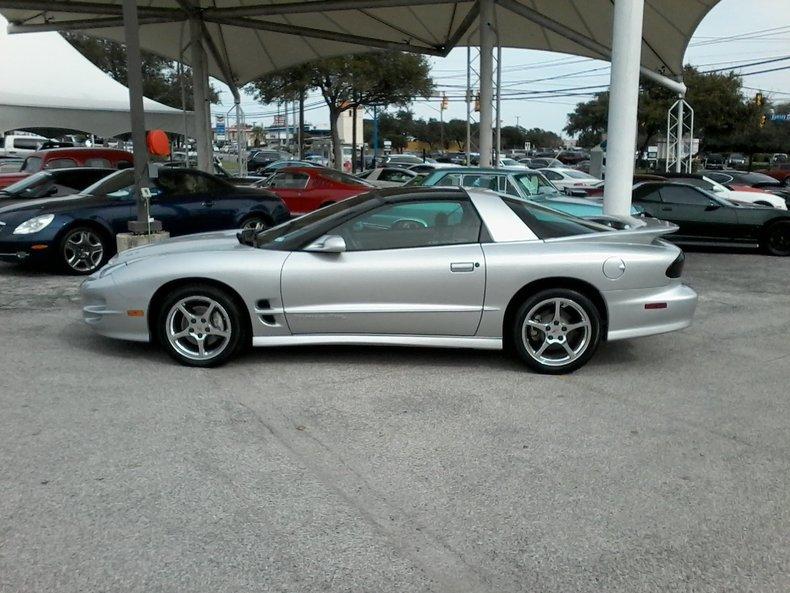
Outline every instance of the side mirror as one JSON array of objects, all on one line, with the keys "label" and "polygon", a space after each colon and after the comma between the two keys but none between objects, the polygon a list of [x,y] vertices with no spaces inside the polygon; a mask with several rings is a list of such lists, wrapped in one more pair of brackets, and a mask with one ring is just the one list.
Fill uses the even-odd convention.
[{"label": "side mirror", "polygon": [[324,235],[303,249],[308,252],[329,253],[340,253],[346,251],[346,244],[344,239],[337,235]]},{"label": "side mirror", "polygon": [[722,206],[719,204],[714,202],[710,202],[706,208],[706,211],[713,211],[718,209]]}]

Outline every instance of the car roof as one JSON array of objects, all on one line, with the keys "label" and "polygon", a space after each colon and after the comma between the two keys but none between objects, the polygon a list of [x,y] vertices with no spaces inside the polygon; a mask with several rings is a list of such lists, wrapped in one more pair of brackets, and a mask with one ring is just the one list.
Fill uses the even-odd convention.
[{"label": "car roof", "polygon": [[55,148],[40,150],[33,153],[29,156],[64,156],[85,154],[106,155],[131,156],[131,153],[124,150],[118,149],[99,147],[101,148],[87,147],[65,147],[63,148]]}]

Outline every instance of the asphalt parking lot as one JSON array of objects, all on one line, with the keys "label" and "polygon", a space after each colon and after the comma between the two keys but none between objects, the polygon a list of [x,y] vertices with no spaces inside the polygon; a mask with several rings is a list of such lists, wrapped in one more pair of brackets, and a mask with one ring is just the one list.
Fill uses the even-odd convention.
[{"label": "asphalt parking lot", "polygon": [[0,266],[0,591],[413,592],[787,592],[790,585],[790,260],[732,251],[713,253],[689,252],[685,278],[701,295],[695,324],[685,332],[605,345],[587,367],[568,377],[538,376],[497,352],[372,348],[308,348],[256,351],[218,370],[180,368],[151,347],[102,339],[81,324],[77,295],[80,280]]}]

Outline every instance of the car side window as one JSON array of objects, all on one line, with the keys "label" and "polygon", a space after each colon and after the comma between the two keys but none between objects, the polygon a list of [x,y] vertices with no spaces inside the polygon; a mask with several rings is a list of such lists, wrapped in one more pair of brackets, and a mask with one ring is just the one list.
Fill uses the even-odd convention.
[{"label": "car side window", "polygon": [[499,191],[499,185],[498,176],[494,175],[470,174],[463,176],[461,186],[467,188],[489,189],[495,191]]},{"label": "car side window", "polygon": [[479,243],[481,221],[470,200],[460,199],[458,200],[433,200],[406,202],[386,205],[361,215],[342,224],[328,234],[339,235],[345,239],[348,251],[361,251],[426,247],[444,245]]},{"label": "car side window", "polygon": [[305,189],[310,178],[307,174],[301,173],[285,172],[281,172],[274,175],[269,185],[272,189]]},{"label": "car side window", "polygon": [[461,175],[457,174],[447,174],[435,183],[436,186],[461,186]]},{"label": "car side window", "polygon": [[382,170],[379,176],[379,180],[384,181],[394,182],[401,183],[408,181],[411,177],[406,173],[401,171],[395,170]]},{"label": "car side window", "polygon": [[554,181],[560,180],[564,179],[562,175],[556,172],[547,170],[542,172],[547,179]]},{"label": "car side window", "polygon": [[680,186],[665,186],[660,189],[661,198],[664,203],[678,205],[708,206],[712,200],[706,195],[691,188],[687,188]]},{"label": "car side window", "polygon": [[642,186],[644,187],[637,188],[634,193],[634,197],[637,201],[655,203],[660,203],[661,199],[658,187],[648,186]]}]

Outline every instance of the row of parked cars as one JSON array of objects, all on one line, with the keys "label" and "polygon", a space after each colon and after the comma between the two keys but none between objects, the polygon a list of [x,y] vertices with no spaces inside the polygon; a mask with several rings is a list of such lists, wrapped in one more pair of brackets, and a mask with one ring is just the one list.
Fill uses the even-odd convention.
[{"label": "row of parked cars", "polygon": [[[585,186],[563,185],[550,178],[551,169],[461,167],[448,164],[420,162],[410,168],[387,166],[353,176],[308,162],[274,161],[260,176],[242,179],[212,175],[192,169],[161,165],[151,180],[150,213],[174,236],[233,228],[264,229],[386,185],[403,185],[414,188],[453,187],[491,191],[520,200],[529,200],[559,211],[622,229],[630,224],[604,215],[600,183]],[[51,263],[70,273],[89,274],[100,268],[115,252],[114,234],[126,231],[127,223],[135,217],[130,153],[105,149],[52,149],[30,155],[18,173],[0,174],[0,260]],[[698,175],[635,178],[631,215],[669,220],[680,228],[672,237],[679,242],[723,242],[758,243],[767,253],[790,256],[790,240],[787,195],[733,182],[767,183],[762,178],[743,178],[751,174],[716,171]],[[719,184],[714,177],[727,176]]]}]

